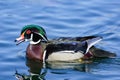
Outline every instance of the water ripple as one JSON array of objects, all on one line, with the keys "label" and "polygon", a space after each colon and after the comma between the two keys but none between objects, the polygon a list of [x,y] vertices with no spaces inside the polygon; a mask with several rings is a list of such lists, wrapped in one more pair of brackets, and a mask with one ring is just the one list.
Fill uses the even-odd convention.
[{"label": "water ripple", "polygon": [[120,4],[119,0],[111,0],[113,1],[107,0],[90,0],[92,1],[86,0],[77,1],[73,0],[43,0],[45,1],[39,0],[0,0],[0,21],[0,30],[1,34],[0,39],[0,62],[2,65],[1,67],[0,65],[0,69],[3,74],[1,75],[0,80],[13,80],[12,74],[14,74],[15,68],[15,67],[19,69],[22,72],[27,72],[27,70],[24,61],[24,54],[25,48],[26,50],[27,43],[24,43],[16,47],[15,42],[14,44],[14,39],[19,36],[21,28],[25,25],[30,24],[37,24],[45,28],[47,35],[49,39],[65,36],[70,37],[80,36],[95,35],[103,36],[103,40],[97,45],[101,48],[109,51],[114,52],[118,55],[117,59],[107,60],[105,60],[109,62],[102,61],[100,63],[99,61],[92,65],[90,65],[91,71],[90,73],[85,73],[74,70],[71,70],[70,74],[69,71],[70,70],[66,70],[67,73],[64,75],[57,74],[53,74],[49,71],[47,76],[45,77],[48,79],[54,80],[57,76],[57,80],[77,80],[81,79],[82,80],[93,79],[93,78],[97,80],[115,80],[120,79],[119,70],[119,59],[120,53],[119,55],[120,49],[119,51],[120,37],[119,33],[120,29],[120,9],[119,11]]}]

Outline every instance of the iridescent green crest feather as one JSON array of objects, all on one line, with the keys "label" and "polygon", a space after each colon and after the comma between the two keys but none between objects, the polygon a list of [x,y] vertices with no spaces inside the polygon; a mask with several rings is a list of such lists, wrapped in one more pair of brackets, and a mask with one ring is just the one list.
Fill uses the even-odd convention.
[{"label": "iridescent green crest feather", "polygon": [[38,32],[43,35],[47,34],[46,33],[45,31],[41,26],[35,25],[31,24],[33,25],[28,25],[24,26],[21,32],[22,33],[28,29],[35,29],[35,28],[40,31]]}]

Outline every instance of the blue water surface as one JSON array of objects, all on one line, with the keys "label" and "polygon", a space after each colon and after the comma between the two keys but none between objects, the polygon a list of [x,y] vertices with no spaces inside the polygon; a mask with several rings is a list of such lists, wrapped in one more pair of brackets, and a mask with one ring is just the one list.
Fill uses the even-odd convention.
[{"label": "blue water surface", "polygon": [[73,37],[80,36],[97,35],[102,36],[104,39],[99,43],[96,46],[100,48],[117,54],[117,57],[113,59],[106,59],[102,61],[95,62],[89,66],[90,70],[89,72],[84,72],[77,70],[72,69],[58,70],[58,72],[60,71],[64,73],[62,74],[55,74],[53,69],[48,69],[47,73],[45,77],[46,80],[120,80],[120,53],[119,55],[120,49],[120,1],[118,0],[0,0],[0,72],[1,72],[0,76],[0,80],[16,80],[14,76],[16,70],[17,70],[21,73],[29,74],[28,73],[28,68],[25,64],[25,51],[28,44],[29,43],[23,43],[18,46],[15,45],[14,40],[19,36],[21,28],[25,25],[30,24],[37,24],[41,26],[46,30],[48,38],[51,39],[58,37]]}]

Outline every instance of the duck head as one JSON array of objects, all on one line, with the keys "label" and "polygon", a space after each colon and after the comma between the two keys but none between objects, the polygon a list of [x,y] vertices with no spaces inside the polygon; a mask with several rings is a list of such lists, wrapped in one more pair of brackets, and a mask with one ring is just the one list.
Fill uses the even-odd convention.
[{"label": "duck head", "polygon": [[48,40],[46,36],[46,32],[45,31],[41,26],[35,25],[27,25],[23,27],[21,31],[21,34],[19,38],[16,38],[15,42],[17,42],[17,45],[25,41],[30,41],[30,44],[37,44],[41,42],[47,42]]}]

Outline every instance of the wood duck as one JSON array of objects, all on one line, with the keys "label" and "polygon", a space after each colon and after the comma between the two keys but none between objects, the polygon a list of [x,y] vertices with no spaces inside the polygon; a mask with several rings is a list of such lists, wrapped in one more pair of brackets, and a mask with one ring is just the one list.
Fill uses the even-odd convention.
[{"label": "wood duck", "polygon": [[39,60],[44,61],[42,60],[49,61],[70,61],[80,59],[90,59],[96,57],[105,57],[109,58],[117,56],[116,55],[116,54],[108,52],[109,51],[105,51],[101,49],[99,49],[93,46],[96,44],[96,43],[102,40],[102,37],[96,36],[77,37],[61,37],[57,39],[49,40],[47,38],[45,30],[40,26],[36,25],[26,25],[26,27],[25,25],[21,31],[21,33],[20,37],[15,40],[16,43],[17,41],[17,45],[25,41],[29,41],[30,43],[27,48],[26,53],[27,58],[32,59]]}]

